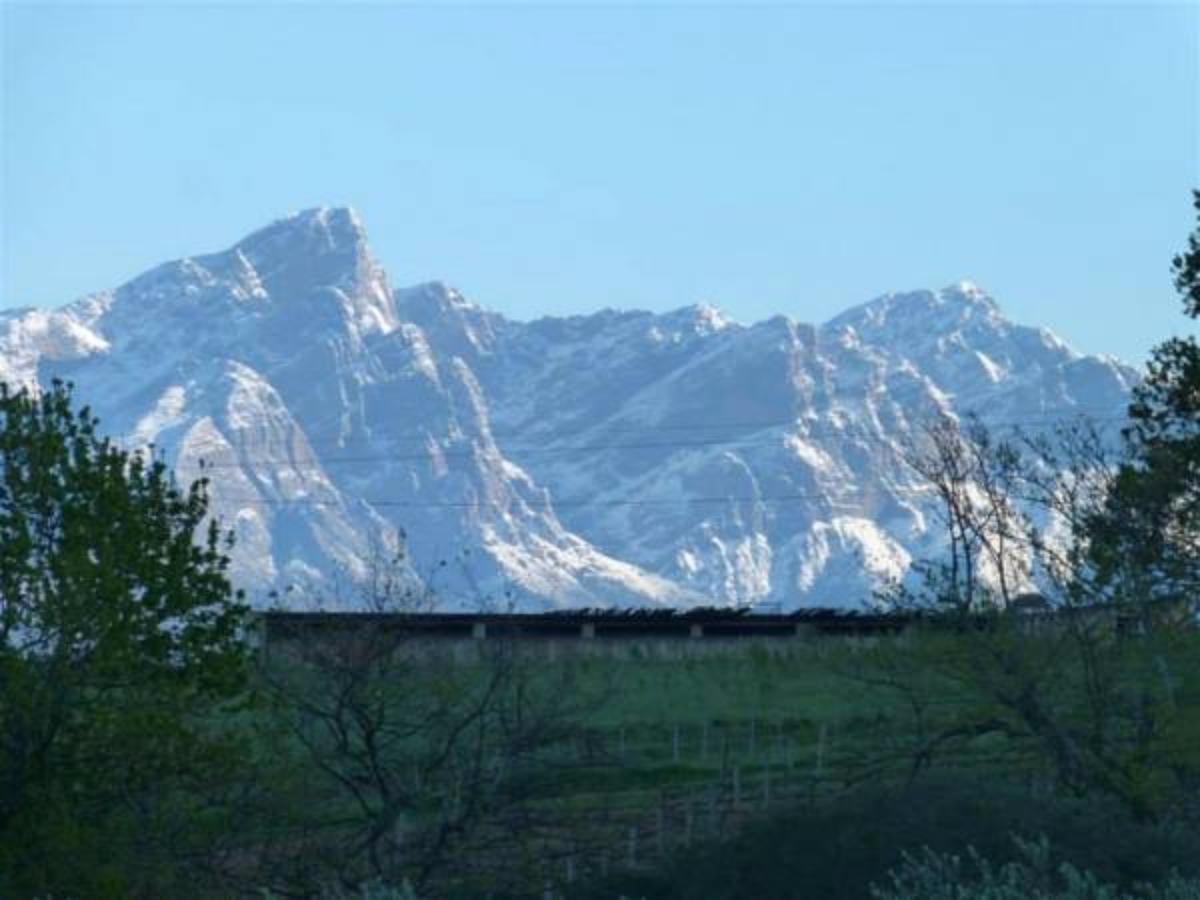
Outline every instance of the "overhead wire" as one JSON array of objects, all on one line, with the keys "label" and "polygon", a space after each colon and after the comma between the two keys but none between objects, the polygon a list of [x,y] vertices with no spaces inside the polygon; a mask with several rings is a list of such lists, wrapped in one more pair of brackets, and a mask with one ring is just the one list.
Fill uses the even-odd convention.
[{"label": "overhead wire", "polygon": [[[312,453],[309,460],[301,462],[276,457],[242,458],[235,461],[204,461],[203,469],[242,468],[250,466],[275,466],[281,468],[319,468],[335,465],[429,460],[436,456],[442,458],[472,458],[478,453],[477,448],[467,449],[444,448],[436,445],[419,452],[363,454],[344,456],[325,456]],[[712,438],[693,441],[671,440],[628,443],[599,443],[595,444],[522,447],[519,443],[496,444],[503,454],[515,457],[600,452],[723,446],[732,449],[766,446],[769,442],[763,437],[736,436],[728,438]],[[801,439],[810,436],[829,435],[890,446],[886,438],[868,433],[847,434],[829,427],[815,428],[808,427],[803,434],[789,435]],[[1019,426],[1045,422],[1055,426],[1073,419],[1047,416],[987,421],[989,427]],[[1081,414],[1074,417],[1095,424],[1127,422],[1126,416],[1110,416],[1098,417]],[[802,423],[791,419],[761,428],[794,426]],[[476,433],[463,437],[482,438],[484,434]],[[489,431],[485,436],[494,439],[495,435]],[[747,427],[733,425],[708,427]],[[401,439],[413,441],[422,440],[418,438]],[[647,430],[658,430],[659,426],[654,426]]]},{"label": "overhead wire", "polygon": [[[547,508],[565,508],[586,506],[605,507],[635,507],[753,503],[786,503],[816,498],[829,499],[828,494],[813,491],[778,495],[742,496],[721,496],[621,499],[571,498],[556,500],[549,498],[521,498],[521,503]],[[484,506],[499,506],[499,504],[482,499],[473,501],[414,501],[387,499],[354,498],[374,507],[391,508],[434,508],[469,509]],[[223,498],[229,501],[257,505],[343,506],[346,502],[338,500],[320,500],[312,498]],[[895,493],[928,493],[933,489],[895,486],[888,489]]]},{"label": "overhead wire", "polygon": [[[802,491],[776,495],[613,498],[554,498],[547,496],[518,498],[524,506],[551,509],[591,507],[602,508],[645,508],[726,504],[783,504],[819,499],[837,503],[837,496],[868,493],[863,488],[840,486],[822,491]],[[511,498],[496,502],[483,496],[467,500],[414,500],[380,497],[353,497],[348,500],[307,497],[280,498],[222,496],[222,502],[274,507],[302,506],[336,507],[359,501],[375,508],[442,509],[500,508],[515,504]],[[572,445],[514,450],[509,444],[499,448],[506,456],[518,458],[528,454],[659,449],[680,449],[718,446],[737,450],[778,444],[780,435],[760,435],[692,441],[669,440],[635,443]],[[419,453],[392,453],[337,457],[312,456],[311,461],[280,460],[276,457],[225,462],[204,461],[200,472],[221,469],[243,469],[263,466],[284,469],[319,469],[329,465],[431,460],[434,447]],[[1078,421],[1096,425],[1128,422],[1125,416],[1090,416],[1076,408],[1074,417],[1046,413],[1019,418],[986,421],[988,427],[1016,427],[1043,422],[1052,426]],[[804,434],[789,435],[800,439],[825,433],[859,442],[876,443],[893,450],[894,445],[881,435],[866,433],[846,434],[827,423],[823,428],[808,428]],[[892,484],[884,489],[892,495],[928,495],[932,489],[926,486]],[[436,448],[442,458],[466,458],[476,455],[477,449],[459,450]],[[746,428],[746,423],[696,423],[688,428]],[[793,419],[758,424],[762,429],[801,425],[801,421]]]}]

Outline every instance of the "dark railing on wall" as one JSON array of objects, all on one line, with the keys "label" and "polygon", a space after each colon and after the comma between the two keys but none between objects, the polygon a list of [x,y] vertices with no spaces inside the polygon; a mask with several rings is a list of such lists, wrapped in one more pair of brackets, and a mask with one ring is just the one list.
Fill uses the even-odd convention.
[{"label": "dark railing on wall", "polygon": [[898,633],[912,620],[912,615],[832,609],[808,609],[789,614],[764,614],[738,609],[705,608],[688,610],[622,610],[582,609],[541,613],[416,613],[267,611],[262,614],[263,634],[268,643],[354,631],[364,628],[428,638],[474,638],[565,639],[682,638],[695,639],[769,637],[786,638],[837,635],[847,636]]}]

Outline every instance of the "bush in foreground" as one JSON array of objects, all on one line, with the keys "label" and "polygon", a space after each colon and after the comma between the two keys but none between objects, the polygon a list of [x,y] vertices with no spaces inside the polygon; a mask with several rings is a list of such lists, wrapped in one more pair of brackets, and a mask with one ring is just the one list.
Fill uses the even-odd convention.
[{"label": "bush in foreground", "polygon": [[1159,883],[1176,871],[1183,877],[1200,876],[1200,836],[1188,829],[1134,822],[1113,801],[1034,796],[1022,785],[953,775],[924,778],[908,789],[866,788],[814,807],[784,811],[751,825],[730,841],[701,846],[672,858],[653,871],[625,873],[581,889],[570,896],[598,900],[621,896],[648,898],[707,898],[711,900],[809,898],[872,898],[872,886],[890,883],[892,870],[905,865],[905,851],[970,856],[971,848],[998,867],[1022,859],[1011,835],[1045,835],[1055,849],[1056,857],[1106,884],[1128,892],[1141,883]]},{"label": "bush in foreground", "polygon": [[1200,897],[1200,880],[1183,878],[1174,872],[1159,884],[1140,884],[1130,894],[1113,885],[1104,883],[1092,872],[1080,870],[1068,862],[1054,863],[1049,842],[1045,837],[1034,840],[1013,839],[1020,858],[1001,865],[995,865],[970,846],[966,860],[956,854],[938,853],[927,848],[916,854],[905,853],[903,863],[891,872],[889,886],[871,888],[874,900],[1193,900]]}]

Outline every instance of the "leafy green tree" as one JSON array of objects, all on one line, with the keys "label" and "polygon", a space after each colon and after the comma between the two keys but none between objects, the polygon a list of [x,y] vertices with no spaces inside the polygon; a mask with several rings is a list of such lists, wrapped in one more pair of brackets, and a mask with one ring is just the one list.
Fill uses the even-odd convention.
[{"label": "leafy green tree", "polygon": [[183,893],[169,884],[184,870],[179,855],[197,854],[193,842],[206,813],[195,799],[204,782],[216,784],[233,748],[221,735],[212,711],[242,694],[248,669],[243,631],[246,608],[227,577],[226,540],[208,517],[205,481],[180,489],[163,463],[122,449],[100,434],[89,409],[73,410],[70,386],[57,381],[42,393],[0,386],[0,896],[147,896]]},{"label": "leafy green tree", "polygon": [[[1129,411],[1131,422],[1125,433],[1130,459],[1119,471],[1109,504],[1091,525],[1094,564],[1103,578],[1118,592],[1137,596],[1122,598],[1144,604],[1147,600],[1193,598],[1200,583],[1200,343],[1193,334],[1169,338],[1153,350],[1144,382],[1136,389]],[[1184,313],[1192,319],[1200,319],[1200,224],[1189,237],[1187,250],[1173,259],[1174,284],[1182,298]],[[1200,190],[1194,193],[1194,204],[1200,221]]]}]

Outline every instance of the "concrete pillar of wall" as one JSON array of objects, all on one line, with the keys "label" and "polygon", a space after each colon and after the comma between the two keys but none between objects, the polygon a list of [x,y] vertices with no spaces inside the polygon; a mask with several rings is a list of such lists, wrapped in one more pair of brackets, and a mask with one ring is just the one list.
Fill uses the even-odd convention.
[{"label": "concrete pillar of wall", "polygon": [[485,622],[475,622],[472,626],[472,637],[475,639],[485,639],[487,636],[487,627]]},{"label": "concrete pillar of wall", "polygon": [[595,638],[595,624],[590,622],[588,623],[583,623],[581,627],[581,638],[586,639],[591,639]]},{"label": "concrete pillar of wall", "polygon": [[689,636],[692,638],[699,638],[703,637],[703,626],[697,622],[690,625]]},{"label": "concrete pillar of wall", "polygon": [[795,626],[795,636],[801,638],[809,639],[815,637],[817,633],[816,627],[808,623],[797,623]]}]

